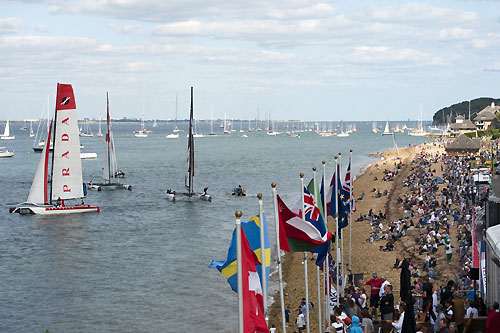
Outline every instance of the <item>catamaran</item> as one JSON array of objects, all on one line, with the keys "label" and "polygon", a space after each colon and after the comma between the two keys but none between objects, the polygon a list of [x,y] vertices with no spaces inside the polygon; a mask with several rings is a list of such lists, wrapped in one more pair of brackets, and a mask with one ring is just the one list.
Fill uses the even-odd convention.
[{"label": "catamaran", "polygon": [[7,120],[4,130],[4,132],[1,136],[1,139],[4,140],[11,140],[15,139],[15,136],[13,135],[11,135],[9,120]]},{"label": "catamaran", "polygon": [[[65,200],[85,198],[84,185],[82,179],[82,166],[80,156],[80,144],[77,113],[73,90],[71,84],[58,84],[54,118],[49,128],[49,132],[42,153],[26,202],[10,209],[10,213],[29,214],[38,214],[45,215],[96,212],[100,211],[99,207],[84,204],[82,200],[80,205],[69,206],[65,204]],[[49,146],[53,146],[53,153],[49,162]],[[52,167],[49,174],[49,163]]]},{"label": "catamaran", "polygon": [[106,145],[106,157],[104,166],[103,171],[103,175],[104,183],[95,183],[91,181],[86,185],[90,189],[94,189],[98,191],[105,190],[123,189],[132,190],[132,186],[120,183],[116,178],[124,178],[124,172],[118,169],[116,161],[116,155],[114,146],[114,142],[109,109],[109,96],[107,92],[107,106],[106,135],[105,139]]},{"label": "catamaran", "polygon": [[188,150],[189,154],[188,159],[188,172],[185,179],[185,186],[188,191],[187,193],[181,193],[168,189],[166,192],[166,198],[171,201],[182,200],[196,200],[201,199],[207,201],[211,201],[211,196],[207,193],[208,187],[205,187],[203,193],[196,193],[194,189],[194,141],[193,128],[194,124],[193,101],[193,87],[191,87],[191,95],[190,118],[189,124],[188,143]]}]

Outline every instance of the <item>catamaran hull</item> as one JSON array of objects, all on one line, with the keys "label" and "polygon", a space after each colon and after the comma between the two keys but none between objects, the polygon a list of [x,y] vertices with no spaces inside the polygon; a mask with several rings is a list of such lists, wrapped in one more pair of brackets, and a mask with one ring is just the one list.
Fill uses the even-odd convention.
[{"label": "catamaran hull", "polygon": [[166,196],[167,200],[172,201],[199,201],[197,200],[211,201],[211,196],[207,194],[199,193],[188,194],[186,193],[179,193],[173,194],[175,193],[166,193]]},{"label": "catamaran hull", "polygon": [[57,215],[66,214],[89,213],[100,212],[99,207],[95,206],[21,206],[9,209],[11,213],[17,213],[21,215],[35,214],[40,215]]},{"label": "catamaran hull", "polygon": [[90,185],[87,185],[87,189],[92,190],[102,191],[113,190],[119,190],[121,189],[132,190],[132,186],[131,185],[123,184],[94,184]]}]

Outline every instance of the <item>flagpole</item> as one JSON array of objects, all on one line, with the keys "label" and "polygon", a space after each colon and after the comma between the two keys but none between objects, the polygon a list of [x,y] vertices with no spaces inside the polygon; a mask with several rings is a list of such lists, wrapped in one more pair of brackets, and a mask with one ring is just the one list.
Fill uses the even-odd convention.
[{"label": "flagpole", "polygon": [[349,163],[350,169],[350,176],[349,174],[350,180],[350,184],[349,188],[350,194],[350,206],[349,222],[348,220],[349,226],[349,271],[353,272],[352,271],[351,261],[352,257],[352,225],[353,205],[353,201],[354,201],[352,189],[353,189],[353,173],[351,172],[352,168],[352,149],[350,149],[350,159]]},{"label": "flagpole", "polygon": [[[318,265],[316,265],[317,281],[318,304],[318,311],[319,333],[322,333],[322,320],[321,301],[321,296],[320,275],[320,270]],[[314,167],[312,168],[313,172],[313,179],[314,193],[314,197],[316,202],[314,203],[317,207],[317,200],[318,196],[316,182],[316,168]]]},{"label": "flagpole", "polygon": [[241,239],[241,219],[242,213],[240,210],[236,210],[235,214],[236,218],[236,242],[237,248],[237,276],[238,296],[239,318],[239,332],[244,333],[243,314],[243,288],[242,283],[243,285],[242,274],[242,262]]},{"label": "flagpole", "polygon": [[341,288],[339,288],[339,270],[340,272],[339,265],[339,239],[338,210],[338,177],[339,179],[338,170],[339,172],[338,163],[338,156],[335,156],[335,170],[336,170],[334,175],[335,181],[334,179],[335,185],[335,211],[336,233],[336,262],[337,266],[336,273],[337,298],[337,307],[340,303],[339,300],[340,296]]},{"label": "flagpole", "polygon": [[[340,237],[340,245],[341,265],[341,269],[342,283],[342,287],[340,291],[340,295],[344,297],[344,289],[343,287],[345,284],[344,276],[345,278],[344,269],[344,237]],[[341,182],[342,182],[341,175],[342,164],[341,163],[341,152],[339,152],[339,178]],[[342,187],[342,183],[338,184],[338,186]],[[341,232],[339,232],[340,236]]]},{"label": "flagpole", "polygon": [[267,280],[266,269],[265,250],[266,250],[264,238],[264,225],[263,210],[262,193],[258,193],[257,197],[259,201],[259,211],[260,231],[261,265],[262,286],[263,290],[263,300],[264,316],[267,324],[269,317],[268,319],[267,302]]},{"label": "flagpole", "polygon": [[280,247],[279,228],[279,222],[277,202],[276,187],[276,183],[273,182],[271,185],[272,187],[274,207],[274,214],[276,234],[277,258],[279,283],[280,299],[281,304],[282,326],[282,333],[286,333],[286,324],[285,315],[284,300],[283,283],[282,276],[281,253]]},{"label": "flagpole", "polygon": [[[305,309],[306,307],[306,323],[307,331],[308,333],[310,332],[309,311],[309,302],[308,287],[308,283],[307,256],[307,252],[304,252],[303,254],[304,270],[305,288],[306,304]],[[301,186],[301,194],[302,210],[302,219],[305,220],[304,196],[304,179],[303,181],[304,174],[300,172]]]},{"label": "flagpole", "polygon": [[[330,305],[329,307],[330,294],[329,264],[329,250],[324,262],[325,289],[326,293],[325,298],[325,315],[328,323],[328,327],[332,326],[331,325],[330,316]],[[327,184],[326,179],[326,162],[322,160],[323,170],[323,201],[325,221],[325,227],[327,233],[328,231],[328,215],[327,211],[326,188]]]}]

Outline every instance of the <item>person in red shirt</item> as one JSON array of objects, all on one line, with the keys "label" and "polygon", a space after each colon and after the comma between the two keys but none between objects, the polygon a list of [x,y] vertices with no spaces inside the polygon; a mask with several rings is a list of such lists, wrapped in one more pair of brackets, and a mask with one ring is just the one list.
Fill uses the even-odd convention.
[{"label": "person in red shirt", "polygon": [[372,311],[372,315],[375,319],[376,317],[376,311],[379,305],[379,299],[380,301],[379,293],[382,283],[381,279],[377,277],[377,273],[373,273],[372,275],[372,279],[368,280],[365,284],[371,286],[370,305]]},{"label": "person in red shirt", "polygon": [[500,316],[499,303],[495,302],[493,306],[493,310],[490,311],[487,318],[486,325],[486,333],[496,333],[500,332]]}]

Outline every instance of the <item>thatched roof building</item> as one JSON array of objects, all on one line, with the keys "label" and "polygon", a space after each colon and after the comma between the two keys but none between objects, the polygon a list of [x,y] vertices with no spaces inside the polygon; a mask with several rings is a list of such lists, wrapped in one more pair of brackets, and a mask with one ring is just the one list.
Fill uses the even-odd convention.
[{"label": "thatched roof building", "polygon": [[454,141],[447,145],[445,149],[447,153],[453,153],[462,154],[471,153],[475,153],[479,151],[481,147],[481,139],[472,139],[468,137],[464,134],[459,135]]}]

